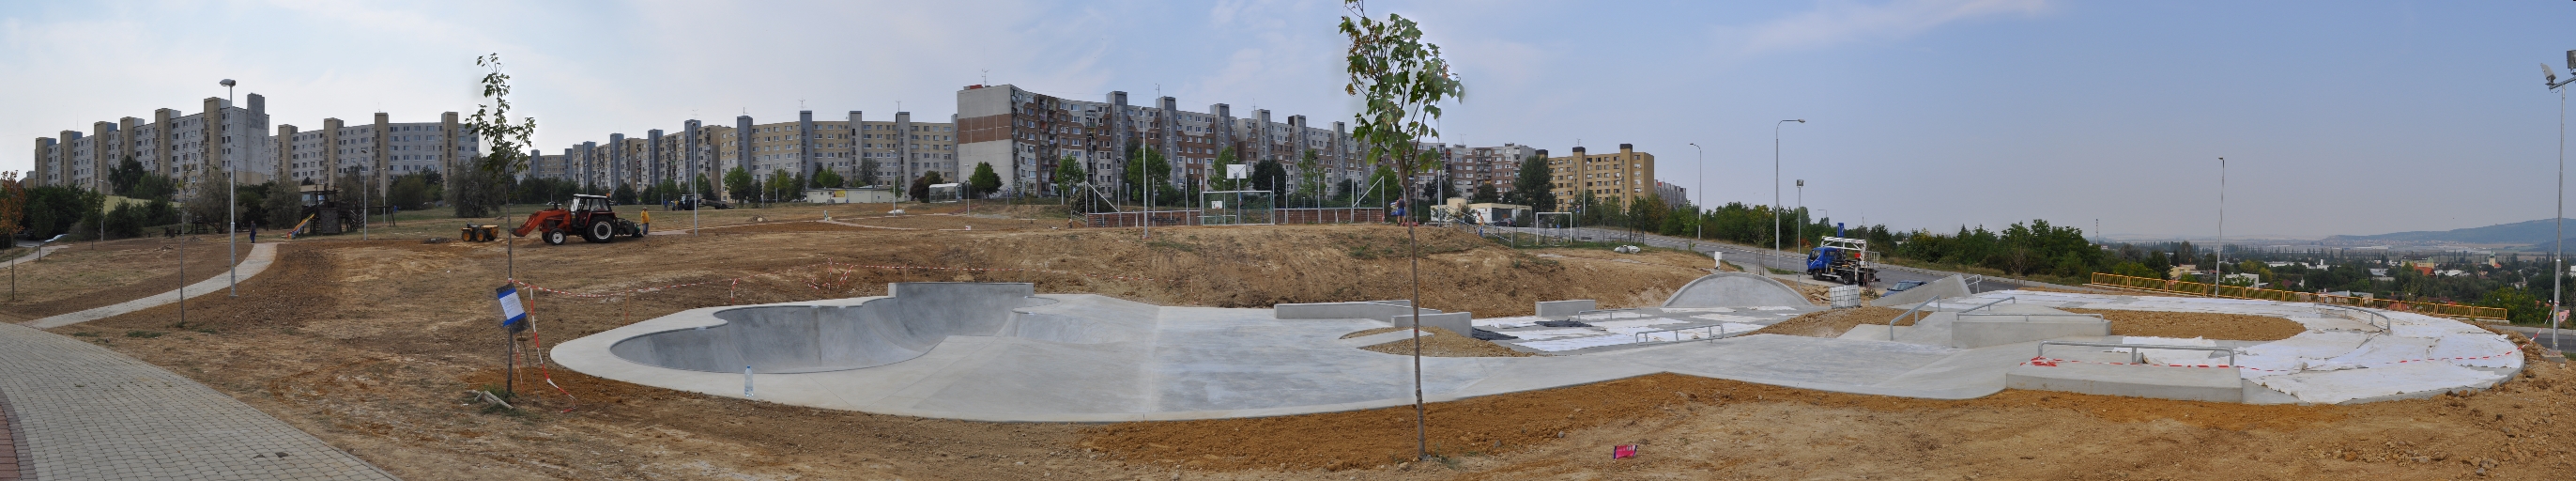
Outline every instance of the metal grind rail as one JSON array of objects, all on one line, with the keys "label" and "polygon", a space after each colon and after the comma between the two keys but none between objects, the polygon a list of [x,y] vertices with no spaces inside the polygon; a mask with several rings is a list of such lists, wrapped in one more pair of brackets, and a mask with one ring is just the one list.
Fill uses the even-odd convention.
[{"label": "metal grind rail", "polygon": [[2121,348],[2129,348],[2132,355],[2132,364],[2144,364],[2142,349],[2163,349],[2226,352],[2229,361],[2222,367],[2236,367],[2236,349],[2227,347],[2205,346],[2182,346],[2143,344],[2105,343],[2062,341],[2041,341],[2035,348],[2035,358],[2046,358],[2044,352],[2046,347],[2052,345]]},{"label": "metal grind rail", "polygon": [[[1725,337],[1730,333],[1725,328],[1724,323],[1715,325],[1680,328],[1632,333],[1631,344],[1638,344],[1650,342],[1680,342],[1693,340],[1710,341]],[[1679,333],[1685,331],[1700,331],[1709,333],[1707,337],[1695,339],[1683,339]],[[1653,341],[1651,335],[1657,333],[1669,333],[1675,333],[1673,341]]]},{"label": "metal grind rail", "polygon": [[[2374,327],[2378,327],[2382,333],[2391,332],[2393,328],[2393,320],[2376,311],[2353,307],[2328,304],[2312,304],[2318,308],[2320,317],[2328,315],[2369,323]],[[2368,314],[2372,318],[2365,318],[2349,313],[2354,312]],[[2377,320],[2374,324],[2373,319]]]},{"label": "metal grind rail", "polygon": [[[1924,309],[1937,305],[1940,301],[1934,300],[1921,303],[1887,322],[1888,337],[1891,342],[1897,339],[1894,328],[1897,321],[1905,319],[1909,316],[1921,311],[1925,317],[1932,313]],[[1976,310],[1985,308],[2004,301],[2014,301],[2017,305],[2017,296],[2010,296],[1996,300],[1958,312],[1963,315]],[[1918,323],[1921,318],[1917,317]]]}]

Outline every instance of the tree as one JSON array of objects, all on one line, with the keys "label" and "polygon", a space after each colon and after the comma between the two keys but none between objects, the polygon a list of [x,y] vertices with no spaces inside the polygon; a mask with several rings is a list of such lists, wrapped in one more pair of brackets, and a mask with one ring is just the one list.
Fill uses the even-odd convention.
[{"label": "tree", "polygon": [[[612,201],[621,205],[631,205],[637,203],[639,195],[637,191],[631,184],[619,183],[615,189],[611,192]],[[398,198],[401,195],[398,188],[393,195]]]},{"label": "tree", "polygon": [[1171,168],[1161,152],[1150,147],[1132,150],[1122,180],[1129,188],[1129,194],[1142,201],[1146,191],[1148,181],[1159,182],[1153,186],[1159,191],[1169,191]]},{"label": "tree", "polygon": [[878,186],[882,181],[878,172],[880,165],[874,158],[861,158],[858,162],[855,181],[857,186]]},{"label": "tree", "polygon": [[1222,191],[1243,190],[1245,181],[1229,177],[1230,166],[1239,165],[1240,161],[1232,146],[1220,149],[1209,173],[1211,186],[1216,190]]},{"label": "tree", "polygon": [[1058,196],[1070,195],[1077,185],[1087,180],[1087,174],[1078,160],[1071,156],[1065,156],[1058,161],[1052,176],[1049,180],[1054,187]]},{"label": "tree", "polygon": [[[528,168],[530,159],[527,153],[537,124],[533,117],[526,117],[521,124],[511,124],[508,113],[511,105],[507,98],[512,88],[498,53],[476,58],[476,66],[489,67],[489,72],[480,79],[481,95],[492,103],[480,106],[464,127],[466,133],[483,140],[490,153],[481,157],[476,169],[458,173],[464,179],[453,179],[449,199],[455,207],[455,216],[463,218],[487,217],[504,201],[509,181]],[[442,152],[441,156],[455,156],[458,152]],[[463,165],[462,162],[448,161],[448,165]]]},{"label": "tree", "polygon": [[1491,183],[1479,183],[1470,196],[1470,203],[1496,203],[1501,202],[1500,195]]},{"label": "tree", "polygon": [[975,198],[983,198],[999,190],[1002,186],[1002,182],[997,173],[989,163],[979,162],[973,172],[969,175],[966,186],[970,197]]},{"label": "tree", "polygon": [[19,177],[19,171],[0,172],[0,239],[15,239],[18,234],[24,231],[29,197],[28,193]]},{"label": "tree", "polygon": [[723,177],[724,188],[735,201],[750,201],[757,197],[755,190],[755,179],[743,168],[738,166],[729,170]]},{"label": "tree", "polygon": [[918,202],[928,202],[930,198],[930,185],[946,183],[936,171],[930,171],[919,177],[911,184],[908,193],[912,199]]},{"label": "tree", "polygon": [[1254,164],[1250,175],[1246,181],[1250,190],[1270,191],[1275,195],[1285,195],[1289,193],[1287,184],[1288,178],[1284,165],[1274,160],[1265,159]]},{"label": "tree", "polygon": [[[1442,115],[1438,103],[1463,96],[1462,84],[1439,53],[1438,45],[1422,43],[1422,32],[1415,22],[1391,13],[1384,22],[1368,17],[1361,0],[1344,0],[1353,15],[1344,17],[1338,29],[1351,40],[1348,53],[1346,93],[1365,99],[1363,112],[1357,114],[1353,136],[1366,150],[1367,159],[1395,158],[1400,178],[1411,179],[1432,158],[1415,154],[1421,139],[1437,137],[1436,120]],[[1421,387],[1420,328],[1417,322],[1413,344],[1417,429],[1417,462],[1427,458],[1427,416]],[[1418,236],[1408,224],[1414,311],[1419,316],[1420,296]]]},{"label": "tree", "polygon": [[1503,198],[1505,203],[1530,206],[1535,212],[1553,212],[1558,211],[1556,200],[1551,191],[1553,187],[1552,175],[1546,157],[1534,154],[1521,162],[1511,190]]},{"label": "tree", "polygon": [[117,195],[132,197],[132,192],[147,173],[142,164],[134,157],[128,154],[110,173],[108,179],[111,186],[111,192]]},{"label": "tree", "polygon": [[266,188],[267,194],[262,202],[267,214],[265,225],[272,229],[293,229],[302,219],[302,209],[299,186],[292,182],[282,182],[272,181]]},{"label": "tree", "polygon": [[[387,195],[387,204],[403,210],[419,210],[424,208],[429,199],[430,187],[426,176],[417,173],[403,175],[396,178]],[[203,218],[210,219],[218,217],[208,217],[206,213],[192,210],[192,214]],[[632,192],[627,190],[626,195],[631,197]],[[221,215],[219,209],[216,215]],[[196,203],[191,201],[192,206]]]},{"label": "tree", "polygon": [[1318,152],[1312,149],[1305,149],[1296,164],[1297,172],[1294,183],[1296,194],[1299,198],[1319,199],[1323,196],[1326,185],[1324,171],[1320,164]]},{"label": "tree", "polygon": [[838,172],[833,169],[827,168],[822,168],[814,175],[814,181],[819,187],[826,188],[839,188],[844,187],[844,179]]}]

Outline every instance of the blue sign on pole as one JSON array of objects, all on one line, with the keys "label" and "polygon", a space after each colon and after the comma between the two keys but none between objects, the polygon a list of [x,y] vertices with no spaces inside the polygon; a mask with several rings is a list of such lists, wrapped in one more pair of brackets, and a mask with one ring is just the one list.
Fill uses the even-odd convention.
[{"label": "blue sign on pole", "polygon": [[527,314],[514,286],[504,286],[496,289],[496,295],[501,308],[503,320],[501,326],[513,331],[524,329],[524,322],[527,318]]}]

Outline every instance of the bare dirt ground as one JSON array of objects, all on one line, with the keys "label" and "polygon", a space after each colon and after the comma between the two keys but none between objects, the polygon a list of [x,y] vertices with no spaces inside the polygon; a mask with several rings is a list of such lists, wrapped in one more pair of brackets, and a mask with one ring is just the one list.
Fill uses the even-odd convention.
[{"label": "bare dirt ground", "polygon": [[[15,300],[0,292],[0,322],[19,322],[113,304],[164,292],[220,274],[227,265],[225,244],[220,236],[184,237],[186,244],[186,278],[180,277],[180,240],[153,237],[100,242],[81,242],[47,255],[44,259],[16,265]],[[250,244],[243,244],[244,256]],[[0,278],[11,274],[0,271]],[[17,249],[21,255],[30,251]]]},{"label": "bare dirt ground", "polygon": [[[358,242],[334,238],[288,243],[269,272],[245,283],[241,298],[209,296],[191,304],[191,325],[181,330],[169,306],[57,329],[190,376],[408,479],[1249,479],[2164,478],[2341,479],[2364,478],[2560,478],[2570,470],[2563,441],[2576,433],[2553,422],[2576,391],[2576,371],[2546,363],[2488,393],[2342,407],[2246,406],[2013,391],[1969,401],[1935,401],[1825,393],[1720,380],[1666,375],[1430,405],[1430,441],[1441,459],[1410,464],[1415,429],[1410,407],[1259,419],[1095,425],[973,423],[799,408],[636,386],[559,370],[531,370],[542,350],[526,353],[515,380],[505,377],[490,294],[506,270],[499,244],[422,244],[416,239]],[[947,280],[1026,281],[1049,293],[1096,293],[1172,305],[1240,306],[1396,297],[1410,260],[1396,248],[1402,229],[1355,226],[1158,229],[1150,241],[1125,230],[759,232],[542,247],[523,239],[516,252],[516,276],[540,286],[613,297],[534,296],[537,333],[551,343],[694,307],[882,294],[885,282]],[[1425,228],[1424,306],[1521,316],[1533,301],[1593,297],[1611,305],[1649,305],[1699,273],[1683,266],[1551,259]],[[468,401],[467,389],[515,382],[520,411],[491,411]],[[1614,444],[1642,444],[1641,457],[1613,462],[1606,453]]]},{"label": "bare dirt ground", "polygon": [[[1427,357],[1532,357],[1538,354],[1520,352],[1489,342],[1457,334],[1444,328],[1424,327],[1424,331],[1431,335],[1420,337],[1420,353]],[[1410,355],[1415,352],[1416,344],[1410,339],[1360,347],[1360,349],[1389,354]],[[1343,339],[1411,329],[1408,327],[1387,327],[1360,331],[1347,334]]]},{"label": "bare dirt ground", "polygon": [[2284,318],[2236,314],[2077,309],[2063,309],[2078,314],[2100,314],[2110,321],[2112,334],[2124,336],[2149,336],[2179,338],[2201,337],[2226,340],[2266,341],[2286,339],[2305,331],[2302,325]]},{"label": "bare dirt ground", "polygon": [[[1850,330],[1856,325],[1864,323],[1883,324],[1904,314],[1905,310],[1882,307],[1865,306],[1856,308],[1834,309],[1808,313],[1756,330],[1751,334],[1778,334],[1795,336],[1828,338],[1837,337]],[[1912,326],[1915,318],[1909,317],[1894,323],[1899,326]]]}]

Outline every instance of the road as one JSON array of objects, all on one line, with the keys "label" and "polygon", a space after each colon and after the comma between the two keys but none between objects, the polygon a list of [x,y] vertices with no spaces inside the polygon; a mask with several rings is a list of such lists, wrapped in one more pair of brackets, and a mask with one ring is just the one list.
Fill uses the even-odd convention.
[{"label": "road", "polygon": [[[1723,252],[1727,260],[1741,264],[1750,264],[1797,271],[1804,271],[1805,255],[1705,241],[1697,242],[1687,239],[1614,230],[1587,228],[1577,228],[1572,231],[1582,240],[1595,241],[1629,242],[1647,246],[1697,251],[1702,253]],[[1879,283],[1871,287],[1886,287],[1902,281],[1919,281],[1928,282],[1953,275],[1961,275],[1971,281],[1970,287],[1973,293],[2018,289],[2027,283],[2018,280],[1991,278],[1961,273],[1879,264]],[[1538,233],[1536,228],[1489,228],[1531,233]]]}]

